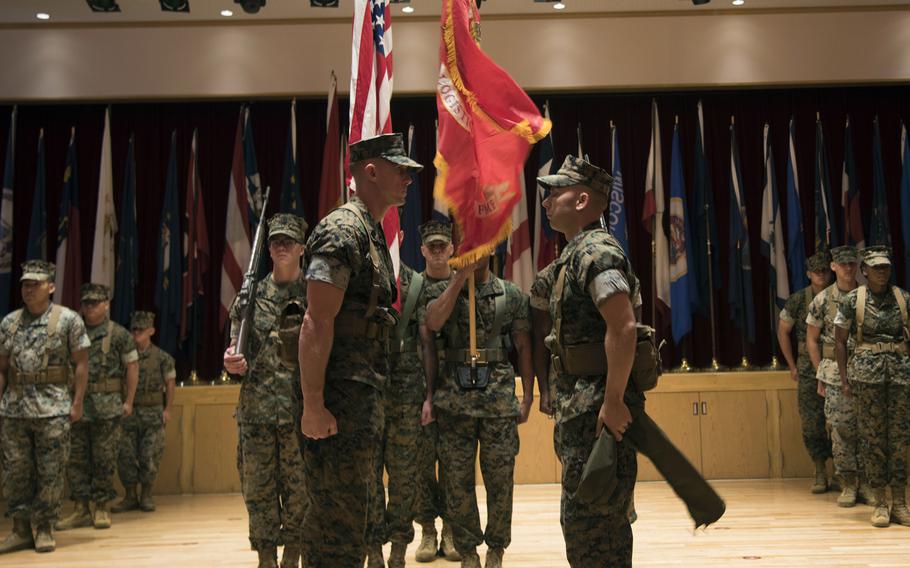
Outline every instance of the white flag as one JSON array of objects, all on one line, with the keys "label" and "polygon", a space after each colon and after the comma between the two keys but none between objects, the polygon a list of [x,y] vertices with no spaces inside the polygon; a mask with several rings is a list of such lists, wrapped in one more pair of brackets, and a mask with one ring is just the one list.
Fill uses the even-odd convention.
[{"label": "white flag", "polygon": [[116,261],[114,250],[115,236],[118,230],[113,197],[112,169],[110,123],[110,108],[105,111],[105,118],[101,157],[96,215],[91,272],[91,282],[107,285],[113,290]]}]

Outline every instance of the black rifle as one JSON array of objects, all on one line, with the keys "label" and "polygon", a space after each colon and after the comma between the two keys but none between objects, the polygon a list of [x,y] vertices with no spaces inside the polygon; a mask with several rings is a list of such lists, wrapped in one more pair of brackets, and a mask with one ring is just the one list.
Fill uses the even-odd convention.
[{"label": "black rifle", "polygon": [[257,294],[258,282],[257,280],[262,260],[262,251],[263,243],[266,239],[265,231],[267,223],[264,215],[271,188],[267,186],[262,203],[260,219],[256,231],[251,253],[250,263],[244,277],[238,297],[238,307],[241,317],[241,321],[234,353],[241,355],[246,354],[255,311],[255,301]]}]

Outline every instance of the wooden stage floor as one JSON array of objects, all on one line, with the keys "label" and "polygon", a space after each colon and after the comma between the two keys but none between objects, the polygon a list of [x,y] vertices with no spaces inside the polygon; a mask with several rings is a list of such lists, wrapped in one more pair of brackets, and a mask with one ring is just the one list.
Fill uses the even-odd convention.
[{"label": "wooden stage floor", "polygon": [[[695,534],[684,507],[664,482],[638,483],[636,494],[639,521],[633,525],[635,538],[634,566],[716,566],[861,567],[910,567],[910,528],[893,525],[887,529],[874,529],[869,522],[871,507],[860,505],[849,510],[836,507],[834,492],[815,497],[808,492],[809,480],[716,481],[715,486],[727,501],[728,511],[719,524]],[[0,556],[0,566],[39,568],[154,567],[159,568],[256,567],[256,556],[248,547],[246,514],[240,495],[159,496],[157,513],[147,514],[138,512],[116,515],[110,530],[81,529],[57,534],[58,548],[55,553],[39,555],[30,550]],[[559,490],[557,485],[524,485],[516,487],[512,544],[505,554],[506,568],[550,568],[567,566],[559,524]],[[415,542],[408,549],[408,566],[424,566],[413,561]],[[440,559],[429,565],[438,568],[459,566]],[[11,524],[6,519],[0,525],[5,536]],[[483,487],[478,487],[483,517]]]}]

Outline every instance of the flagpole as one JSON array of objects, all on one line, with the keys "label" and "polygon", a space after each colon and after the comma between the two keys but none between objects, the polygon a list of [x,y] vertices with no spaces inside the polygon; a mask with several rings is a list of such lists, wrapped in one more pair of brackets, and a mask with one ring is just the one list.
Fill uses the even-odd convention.
[{"label": "flagpole", "polygon": [[[747,330],[748,324],[746,315],[745,317],[741,336],[741,340],[742,350],[741,348],[742,358],[739,368],[742,370],[749,370],[751,365],[747,357],[746,348],[746,342]],[[740,260],[740,266],[742,266],[742,242],[737,240],[737,249]],[[741,288],[739,292],[743,299],[741,306],[744,314],[746,310],[744,292]],[[744,212],[744,205],[738,202],[739,210],[739,214],[742,219],[745,219]],[[735,116],[731,114],[731,132],[735,124]],[[740,278],[740,287],[742,284],[742,278]]]},{"label": "flagpole", "polygon": [[706,236],[708,283],[709,293],[708,297],[709,303],[709,310],[712,354],[711,367],[712,371],[719,371],[721,367],[717,358],[716,335],[716,323],[714,301],[713,270],[713,260],[710,222],[708,212],[710,208],[706,200],[704,207],[705,211]]}]

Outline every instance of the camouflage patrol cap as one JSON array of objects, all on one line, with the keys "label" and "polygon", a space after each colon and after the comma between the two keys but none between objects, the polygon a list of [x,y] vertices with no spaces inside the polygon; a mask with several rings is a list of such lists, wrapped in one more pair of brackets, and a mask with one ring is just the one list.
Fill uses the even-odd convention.
[{"label": "camouflage patrol cap", "polygon": [[53,282],[55,278],[55,266],[53,263],[41,260],[30,260],[21,264],[22,274],[20,281],[32,280],[37,281],[49,281]]},{"label": "camouflage patrol cap", "polygon": [[94,283],[86,283],[81,286],[81,302],[94,301],[106,301],[111,299],[111,288],[105,285]]},{"label": "camouflage patrol cap", "polygon": [[451,223],[434,220],[432,220],[420,225],[419,230],[422,244],[428,245],[434,242],[439,242],[452,243],[452,227]]},{"label": "camouflage patrol cap", "polygon": [[858,262],[859,256],[856,247],[852,246],[839,246],[841,247],[832,248],[830,252],[832,256],[833,262],[842,264],[847,263],[853,263]]},{"label": "camouflage patrol cap", "polygon": [[553,188],[561,188],[576,185],[583,185],[607,198],[613,184],[613,177],[603,169],[583,159],[568,155],[556,174],[536,178],[538,183],[549,192]]},{"label": "camouflage patrol cap", "polygon": [[131,314],[130,323],[130,329],[134,330],[141,329],[146,329],[154,327],[155,317],[155,313],[150,311],[135,311]]},{"label": "camouflage patrol cap", "polygon": [[268,221],[268,237],[270,240],[273,236],[282,235],[290,237],[299,243],[305,243],[305,236],[308,226],[306,222],[303,218],[293,214],[285,213],[280,213],[272,216]]},{"label": "camouflage patrol cap", "polygon": [[862,249],[862,258],[863,264],[870,267],[886,265],[891,265],[891,251],[890,247],[884,246],[872,246]]},{"label": "camouflage patrol cap", "polygon": [[817,272],[830,270],[831,256],[825,251],[819,251],[807,259],[806,266],[806,270],[810,272]]},{"label": "camouflage patrol cap", "polygon": [[382,158],[399,165],[406,166],[410,172],[420,172],[424,166],[409,158],[406,152],[402,133],[392,133],[390,134],[383,134],[369,138],[363,139],[350,145],[349,147],[351,163],[373,158]]}]

